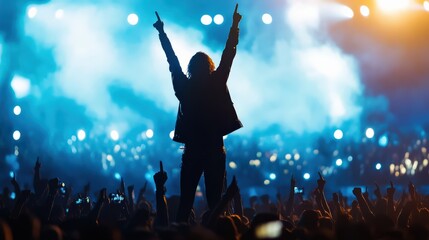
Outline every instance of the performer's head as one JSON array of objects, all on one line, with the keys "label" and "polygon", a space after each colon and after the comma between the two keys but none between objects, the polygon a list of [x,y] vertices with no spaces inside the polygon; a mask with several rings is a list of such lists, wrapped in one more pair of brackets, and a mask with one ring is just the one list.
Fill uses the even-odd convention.
[{"label": "performer's head", "polygon": [[203,77],[208,75],[214,71],[215,70],[215,66],[211,58],[205,53],[201,52],[197,52],[191,59],[188,65],[188,77],[190,78],[197,77]]}]

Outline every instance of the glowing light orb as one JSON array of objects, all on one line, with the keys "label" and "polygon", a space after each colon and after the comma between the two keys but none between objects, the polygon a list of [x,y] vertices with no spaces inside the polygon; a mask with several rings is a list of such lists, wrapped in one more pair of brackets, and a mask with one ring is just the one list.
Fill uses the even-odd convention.
[{"label": "glowing light orb", "polygon": [[86,134],[84,130],[80,129],[79,131],[78,129],[77,136],[78,140],[81,141],[82,141],[86,138]]},{"label": "glowing light orb", "polygon": [[13,139],[17,141],[20,139],[21,135],[20,131],[16,130],[13,132]]},{"label": "glowing light orb", "polygon": [[384,147],[386,147],[388,144],[388,137],[385,135],[384,135],[380,137],[378,142],[379,146]]},{"label": "glowing light orb", "polygon": [[231,161],[229,164],[229,167],[232,169],[236,169],[237,168],[237,164],[235,162]]},{"label": "glowing light orb", "polygon": [[410,6],[411,1],[409,0],[377,0],[376,2],[378,7],[383,11],[388,13],[398,11],[403,10]]},{"label": "glowing light orb", "polygon": [[145,133],[146,137],[150,139],[151,138],[154,136],[154,131],[152,129],[148,129]]},{"label": "glowing light orb", "polygon": [[266,179],[268,180],[264,180],[264,185],[269,185],[270,184],[270,180]]},{"label": "glowing light orb", "polygon": [[18,116],[19,115],[21,114],[21,107],[17,105],[18,106],[15,106],[13,110],[14,114]]},{"label": "glowing light orb", "polygon": [[57,10],[56,10],[55,14],[55,18],[60,19],[62,19],[64,14],[64,10],[63,9],[59,9]]},{"label": "glowing light orb", "polygon": [[223,23],[224,21],[224,17],[220,14],[218,14],[214,16],[213,20],[215,24],[219,25]]},{"label": "glowing light orb", "polygon": [[424,1],[423,6],[425,10],[425,11],[429,11],[429,1]]},{"label": "glowing light orb", "polygon": [[207,15],[203,15],[201,18],[201,23],[204,25],[210,25],[212,22],[212,17],[206,14]]},{"label": "glowing light orb", "polygon": [[37,15],[38,9],[36,7],[32,6],[33,7],[29,7],[27,11],[27,14],[28,18],[32,19],[33,18]]},{"label": "glowing light orb", "polygon": [[360,8],[360,12],[363,17],[368,17],[370,14],[370,10],[368,6],[364,5],[363,4]]},{"label": "glowing light orb", "polygon": [[269,176],[269,177],[271,180],[275,180],[276,178],[276,174],[275,173],[271,173]]},{"label": "glowing light orb", "polygon": [[133,26],[138,24],[139,18],[135,13],[132,13],[128,15],[127,20],[129,24]]},{"label": "glowing light orb", "polygon": [[121,175],[119,173],[115,173],[114,175],[115,179],[120,180],[121,180]]},{"label": "glowing light orb", "polygon": [[375,166],[376,170],[380,170],[382,166],[380,163],[377,163]]},{"label": "glowing light orb", "polygon": [[354,12],[350,7],[343,5],[339,8],[340,14],[341,15],[345,17],[345,18],[352,19],[354,16]]},{"label": "glowing light orb", "polygon": [[311,178],[309,177],[311,177],[309,173],[304,173],[303,176],[304,179],[307,180]]},{"label": "glowing light orb", "polygon": [[339,140],[343,138],[343,134],[342,130],[338,129],[334,131],[334,135],[333,135],[335,139]]},{"label": "glowing light orb", "polygon": [[366,137],[370,139],[374,137],[375,134],[373,129],[371,128],[367,128],[365,133]]},{"label": "glowing light orb", "polygon": [[336,161],[336,165],[339,166],[341,166],[343,163],[342,159],[337,159]]},{"label": "glowing light orb", "polygon": [[119,138],[119,134],[117,130],[113,130],[110,132],[110,136],[112,140],[117,141]]},{"label": "glowing light orb", "polygon": [[17,99],[25,97],[29,94],[31,85],[30,82],[30,80],[21,76],[17,75],[15,75],[10,83]]},{"label": "glowing light orb", "polygon": [[272,19],[273,20],[271,15],[267,13],[266,13],[262,15],[262,21],[264,24],[268,24],[267,25],[272,23]]}]

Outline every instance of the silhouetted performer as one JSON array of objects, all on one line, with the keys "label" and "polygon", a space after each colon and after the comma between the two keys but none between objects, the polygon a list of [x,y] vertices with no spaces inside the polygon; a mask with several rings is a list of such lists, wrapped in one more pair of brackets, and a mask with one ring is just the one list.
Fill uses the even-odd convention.
[{"label": "silhouetted performer", "polygon": [[237,3],[233,16],[233,22],[225,48],[218,68],[216,70],[212,59],[206,54],[198,51],[191,59],[188,66],[188,75],[184,74],[163,27],[163,23],[157,13],[157,22],[153,25],[158,31],[162,47],[166,55],[172,77],[173,85],[176,97],[180,101],[173,140],[185,144],[185,148],[182,156],[180,202],[176,222],[187,222],[194,202],[195,193],[200,177],[204,173],[207,200],[209,208],[213,209],[221,198],[225,173],[225,166],[226,154],[222,137],[242,127],[235,110],[226,84],[235,55],[239,32],[238,25],[242,17],[237,11]]}]

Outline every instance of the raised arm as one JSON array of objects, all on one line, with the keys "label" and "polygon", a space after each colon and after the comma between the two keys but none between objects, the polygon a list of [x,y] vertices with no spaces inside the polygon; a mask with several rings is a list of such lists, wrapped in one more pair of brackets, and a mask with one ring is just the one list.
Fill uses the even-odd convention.
[{"label": "raised arm", "polygon": [[172,75],[173,85],[177,97],[180,101],[182,99],[183,89],[184,80],[186,80],[186,76],[183,72],[178,59],[173,50],[171,43],[166,34],[164,30],[164,24],[161,20],[159,15],[156,11],[155,13],[157,17],[157,21],[153,24],[154,28],[158,31],[159,35],[160,42],[165,54],[166,54],[167,60],[169,64],[169,69]]},{"label": "raised arm", "polygon": [[155,225],[158,227],[167,227],[169,224],[169,216],[167,202],[165,194],[166,191],[165,184],[168,178],[166,173],[163,168],[162,161],[160,163],[160,171],[156,173],[153,177],[155,182],[156,188],[156,205],[157,215],[155,221]]},{"label": "raised arm", "polygon": [[236,47],[238,43],[239,31],[238,25],[242,17],[238,12],[238,4],[236,4],[235,10],[233,14],[233,21],[226,44],[224,51],[223,51],[220,63],[216,71],[220,79],[221,79],[226,82],[228,78],[233,61],[234,58],[236,54]]}]

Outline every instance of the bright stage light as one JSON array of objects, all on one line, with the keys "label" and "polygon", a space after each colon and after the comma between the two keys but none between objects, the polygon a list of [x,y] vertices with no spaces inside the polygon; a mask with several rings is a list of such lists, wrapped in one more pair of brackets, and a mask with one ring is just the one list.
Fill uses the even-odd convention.
[{"label": "bright stage light", "polygon": [[86,134],[84,130],[80,129],[79,131],[78,129],[77,136],[78,140],[81,141],[82,141],[86,138]]},{"label": "bright stage light", "polygon": [[237,164],[235,162],[231,161],[229,164],[229,167],[232,169],[236,169],[237,168]]},{"label": "bright stage light", "polygon": [[339,166],[341,166],[343,163],[342,159],[337,159],[336,161],[336,165]]},{"label": "bright stage light", "polygon": [[409,0],[377,0],[376,2],[378,7],[383,11],[386,12],[392,12],[396,11],[403,10],[410,6],[411,1]]},{"label": "bright stage light", "polygon": [[270,14],[266,13],[262,15],[262,21],[264,24],[268,24],[267,25],[272,23],[272,16]]},{"label": "bright stage light", "polygon": [[154,133],[152,129],[148,129],[145,133],[146,137],[150,139],[151,138],[154,136]]},{"label": "bright stage light", "polygon": [[269,176],[269,177],[271,180],[275,180],[276,178],[276,174],[275,173],[271,173]]},{"label": "bright stage light", "polygon": [[134,13],[132,13],[128,15],[127,20],[129,24],[134,26],[135,25],[137,24],[139,20],[138,16]]},{"label": "bright stage light", "polygon": [[373,129],[371,128],[367,128],[365,133],[366,137],[370,139],[374,137],[375,134]]},{"label": "bright stage light", "polygon": [[264,180],[264,185],[269,185],[270,183],[271,182],[267,179],[268,180]]},{"label": "bright stage light", "polygon": [[338,129],[334,131],[334,138],[338,140],[342,139],[343,138],[343,134],[342,130]]},{"label": "bright stage light", "polygon": [[304,179],[307,180],[311,178],[309,177],[311,177],[309,173],[304,173],[303,176]]},{"label": "bright stage light", "polygon": [[114,130],[113,129],[110,133],[110,138],[111,136],[112,140],[117,141],[119,139],[119,135],[118,131]]},{"label": "bright stage light", "polygon": [[384,147],[386,147],[388,144],[388,139],[387,135],[384,135],[380,137],[378,142],[379,146]]},{"label": "bright stage light", "polygon": [[220,14],[218,14],[214,16],[213,20],[215,24],[219,25],[223,23],[224,21],[224,17]]},{"label": "bright stage light", "polygon": [[56,9],[55,16],[57,19],[61,19],[62,18],[64,14],[64,10],[62,9],[58,9],[57,11]]},{"label": "bright stage light", "polygon": [[174,137],[175,132],[173,129],[169,134],[170,139],[173,139]]},{"label": "bright stage light", "polygon": [[429,1],[424,1],[423,6],[426,11],[429,11]]},{"label": "bright stage light", "polygon": [[360,8],[360,12],[363,17],[368,17],[370,14],[370,10],[368,6],[364,5],[363,4]]},{"label": "bright stage light", "polygon": [[19,115],[21,114],[21,107],[19,106],[15,106],[13,110],[14,114],[18,116]]},{"label": "bright stage light", "polygon": [[121,180],[121,175],[119,173],[115,173],[114,175],[115,179],[120,180]]},{"label": "bright stage light", "polygon": [[375,167],[377,169],[375,170],[380,170],[382,166],[381,165],[380,163],[377,163]]},{"label": "bright stage light", "polygon": [[31,83],[30,85],[30,80],[21,76],[17,75],[15,75],[12,80],[11,82],[11,86],[15,94],[16,98],[22,98],[28,95],[30,91]]},{"label": "bright stage light", "polygon": [[207,15],[203,15],[201,18],[201,23],[204,25],[210,25],[212,22],[212,17],[206,14]]},{"label": "bright stage light", "polygon": [[343,5],[342,5],[340,9],[339,9],[341,13],[341,15],[342,15],[346,18],[352,19],[354,16],[354,12],[350,7]]},{"label": "bright stage light", "polygon": [[28,18],[32,19],[33,18],[36,16],[38,11],[36,7],[32,6],[33,7],[29,7],[27,11],[27,14]]},{"label": "bright stage light", "polygon": [[16,130],[13,132],[13,139],[17,141],[20,139],[21,135],[20,131]]}]

